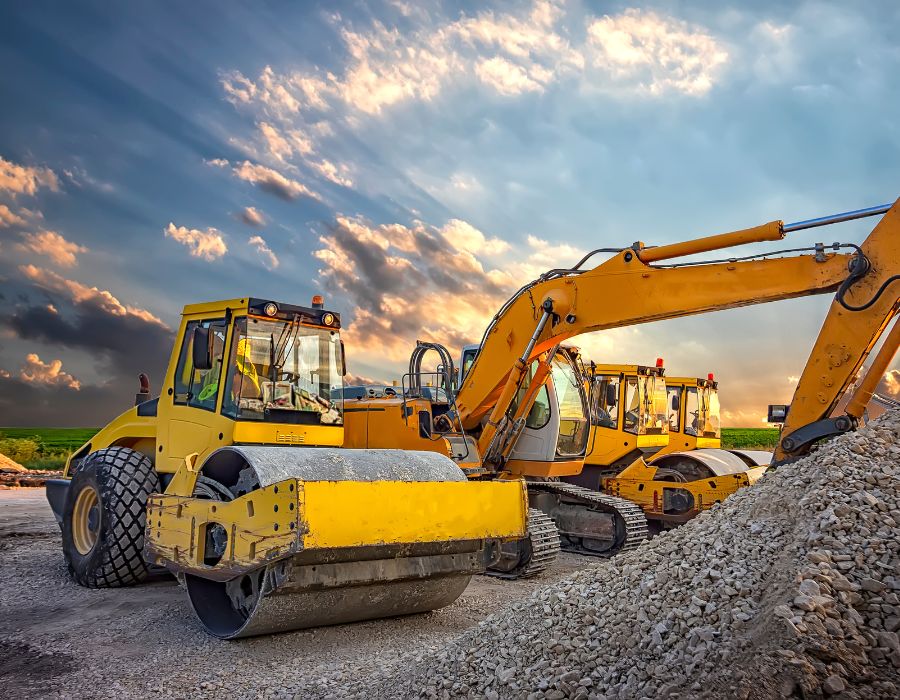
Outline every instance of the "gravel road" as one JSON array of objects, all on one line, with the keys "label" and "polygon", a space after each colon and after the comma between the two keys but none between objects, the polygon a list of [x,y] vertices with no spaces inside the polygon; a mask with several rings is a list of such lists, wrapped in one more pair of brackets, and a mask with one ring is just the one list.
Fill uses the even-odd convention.
[{"label": "gravel road", "polygon": [[340,697],[345,682],[356,686],[367,677],[384,674],[446,644],[488,616],[542,586],[561,579],[594,562],[563,553],[553,569],[532,580],[511,582],[476,576],[461,598],[449,607],[431,613],[230,642],[213,639],[200,629],[179,586],[171,578],[129,589],[91,590],[80,588],[69,579],[63,562],[59,532],[42,489],[0,490],[0,694],[0,698],[63,697],[97,698],[158,697],[190,698],[205,697]]}]

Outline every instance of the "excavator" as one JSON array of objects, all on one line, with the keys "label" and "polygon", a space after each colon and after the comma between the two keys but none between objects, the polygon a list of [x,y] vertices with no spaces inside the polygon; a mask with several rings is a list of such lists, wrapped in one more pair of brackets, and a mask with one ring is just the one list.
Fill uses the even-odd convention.
[{"label": "excavator", "polygon": [[318,295],[307,308],[253,297],[185,306],[160,395],[152,399],[148,377],[143,375],[134,407],[116,418],[69,458],[63,478],[47,482],[47,498],[60,525],[65,559],[74,581],[86,587],[116,587],[142,582],[155,567],[177,575],[201,624],[212,635],[229,639],[309,627],[434,610],[455,601],[473,577],[500,559],[503,543],[525,536],[528,501],[521,481],[470,481],[451,459],[434,451],[345,450],[342,385],[345,365],[339,313],[326,310]]},{"label": "excavator", "polygon": [[[897,313],[900,272],[900,204],[895,203],[787,224],[779,220],[746,229],[654,247],[638,241],[629,247],[593,250],[571,268],[552,269],[519,289],[493,316],[473,356],[463,359],[458,378],[450,352],[440,344],[418,342],[412,354],[401,397],[360,402],[348,418],[346,442],[355,447],[400,447],[441,452],[450,456],[472,480],[527,480],[532,523],[539,523],[542,543],[548,541],[546,519],[533,517],[538,510],[554,522],[566,549],[607,556],[639,545],[649,532],[646,514],[663,521],[682,521],[734,491],[736,481],[747,485],[764,470],[741,469],[741,474],[726,473],[691,485],[674,468],[655,498],[639,492],[640,484],[655,480],[658,468],[639,458],[607,488],[617,495],[558,480],[580,475],[584,457],[568,454],[545,454],[544,459],[517,459],[514,451],[550,373],[571,364],[558,358],[567,340],[585,333],[672,318],[832,292],[835,296],[799,381],[774,458],[774,464],[801,456],[817,441],[855,428],[866,402],[866,380],[857,387],[844,415],[831,416],[833,409]],[[699,262],[682,258],[745,245],[783,240],[790,233],[872,216],[883,216],[863,244],[838,243],[788,248]],[[438,354],[436,385],[445,388],[446,401],[436,402],[421,398],[423,355],[432,351]],[[534,551],[547,555],[541,544],[524,539],[507,564],[511,576],[535,571],[527,562]],[[897,349],[900,331],[895,324],[865,377],[890,361]],[[585,270],[587,260],[601,253],[611,254],[603,263]],[[706,501],[691,486],[707,489]],[[582,383],[570,377],[572,387]]]}]

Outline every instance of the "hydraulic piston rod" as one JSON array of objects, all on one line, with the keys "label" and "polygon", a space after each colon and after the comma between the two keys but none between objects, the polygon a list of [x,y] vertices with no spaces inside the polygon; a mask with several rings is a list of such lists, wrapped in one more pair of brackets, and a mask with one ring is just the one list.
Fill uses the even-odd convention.
[{"label": "hydraulic piston rod", "polygon": [[787,224],[783,226],[784,233],[796,231],[873,216],[884,214],[894,205],[892,203],[880,205],[816,218]]}]

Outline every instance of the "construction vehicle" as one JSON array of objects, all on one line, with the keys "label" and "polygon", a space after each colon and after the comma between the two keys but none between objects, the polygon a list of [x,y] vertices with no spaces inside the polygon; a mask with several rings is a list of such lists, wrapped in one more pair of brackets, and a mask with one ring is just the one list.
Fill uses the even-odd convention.
[{"label": "construction vehicle", "polygon": [[[897,279],[900,268],[900,204],[895,203],[791,224],[775,221],[748,229],[655,247],[638,242],[627,248],[594,250],[571,268],[553,269],[519,289],[493,317],[473,358],[462,358],[459,384],[450,352],[436,343],[417,343],[404,382],[412,391],[393,401],[362,401],[347,424],[347,442],[356,447],[373,446],[433,450],[450,455],[472,479],[527,479],[531,506],[552,517],[565,544],[581,552],[609,555],[638,545],[648,534],[645,511],[660,520],[681,521],[735,490],[715,483],[717,479],[751,481],[750,470],[709,480],[711,500],[704,503],[674,469],[657,498],[648,500],[638,487],[656,479],[656,468],[639,459],[607,486],[617,497],[555,479],[580,475],[584,459],[576,456],[538,460],[515,459],[513,452],[533,406],[554,366],[564,341],[584,333],[743,306],[831,292],[836,295],[800,379],[775,457],[776,462],[803,454],[815,441],[856,427],[859,398],[849,402],[847,416],[830,417],[831,410],[898,311]],[[700,262],[680,262],[679,258],[754,243],[782,240],[790,232],[881,214],[883,218],[862,245],[834,243]],[[422,356],[432,350],[439,356],[436,385],[446,388],[447,401],[438,404],[416,397],[423,380]],[[879,353],[893,356],[900,333],[895,326]],[[582,266],[597,253],[612,253],[606,261],[587,271]],[[528,569],[523,559],[512,570]]]},{"label": "construction vehicle", "polygon": [[[663,377],[662,359],[658,357],[656,367],[659,375],[656,381],[665,385],[663,398],[666,429],[663,436],[632,436],[616,422],[609,419],[610,415],[617,416],[616,404],[599,405],[600,425],[594,428],[596,442],[604,447],[592,450],[585,461],[585,468],[581,474],[563,480],[632,500],[643,508],[652,533],[682,523],[725,499],[737,490],[758,480],[771,460],[771,452],[721,449],[720,419],[717,383],[711,373],[707,378],[683,377]],[[597,376],[594,381],[636,381],[640,375],[630,366],[611,366],[604,375]],[[651,415],[645,401],[629,408],[644,425],[649,419],[657,426],[661,420],[656,407]],[[637,449],[629,449],[629,440],[636,437]],[[650,369],[638,367],[638,371],[645,373]]]},{"label": "construction vehicle", "polygon": [[148,379],[143,375],[135,407],[116,418],[69,458],[63,479],[48,481],[46,494],[61,528],[65,558],[74,580],[88,587],[111,587],[141,582],[152,565],[177,574],[202,625],[214,636],[232,638],[432,610],[454,602],[472,577],[500,559],[503,542],[526,535],[527,497],[521,481],[470,481],[452,460],[435,452],[343,449],[345,405],[341,389],[345,363],[339,314],[324,309],[322,297],[314,297],[312,307],[302,307],[251,298],[185,306],[160,396],[152,399]]}]

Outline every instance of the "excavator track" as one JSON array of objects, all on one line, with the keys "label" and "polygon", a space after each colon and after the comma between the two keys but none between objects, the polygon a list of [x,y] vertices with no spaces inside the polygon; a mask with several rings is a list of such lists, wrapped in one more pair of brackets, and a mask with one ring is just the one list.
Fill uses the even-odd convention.
[{"label": "excavator track", "polygon": [[530,508],[528,515],[528,538],[503,545],[501,561],[494,567],[488,569],[485,574],[490,576],[509,580],[533,577],[541,573],[554,563],[560,550],[560,538],[559,533],[552,519],[538,509]]},{"label": "excavator track", "polygon": [[[581,486],[558,482],[528,482],[529,497],[532,507],[538,507],[556,523],[560,536],[560,548],[564,551],[607,558],[639,546],[649,535],[648,523],[641,507],[626,499],[607,495]],[[591,529],[592,524],[598,526],[596,531]]]}]

